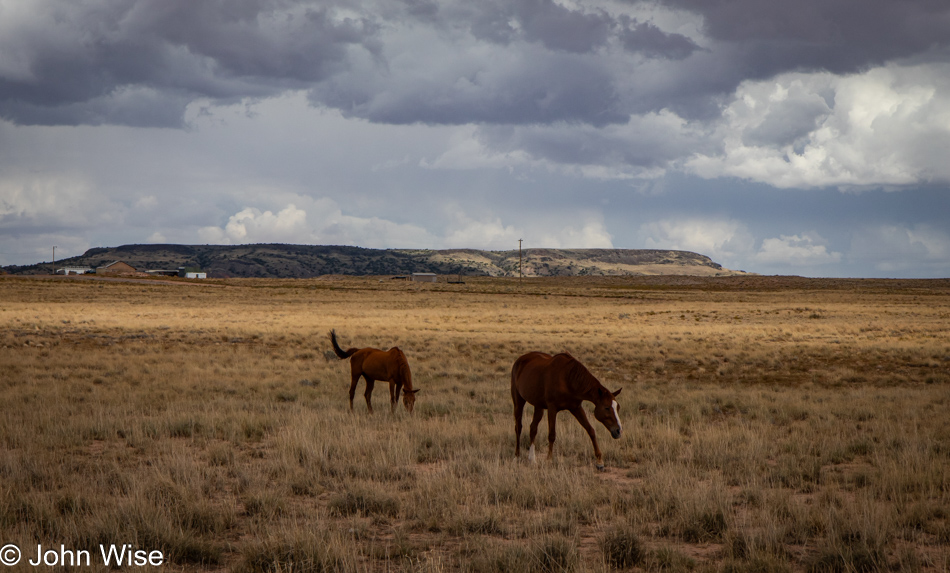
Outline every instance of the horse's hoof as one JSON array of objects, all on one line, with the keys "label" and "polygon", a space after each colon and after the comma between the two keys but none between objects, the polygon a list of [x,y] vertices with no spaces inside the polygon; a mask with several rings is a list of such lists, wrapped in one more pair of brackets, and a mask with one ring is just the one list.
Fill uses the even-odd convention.
[{"label": "horse's hoof", "polygon": [[597,470],[601,472],[605,472],[606,470],[605,466],[602,464],[597,464],[596,467]]}]

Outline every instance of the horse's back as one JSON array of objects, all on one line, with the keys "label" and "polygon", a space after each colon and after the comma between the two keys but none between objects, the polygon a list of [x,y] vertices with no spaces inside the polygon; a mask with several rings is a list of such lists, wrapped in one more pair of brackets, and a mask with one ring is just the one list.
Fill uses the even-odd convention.
[{"label": "horse's back", "polygon": [[408,369],[408,362],[403,352],[397,346],[385,351],[373,348],[360,349],[353,357],[357,362],[352,363],[364,373],[375,379],[388,381],[395,380],[402,368]]},{"label": "horse's back", "polygon": [[525,372],[533,372],[544,366],[552,357],[546,353],[538,352],[530,352],[517,358],[512,367],[512,384],[515,385],[524,378],[532,376],[529,374]]},{"label": "horse's back", "polygon": [[366,347],[358,350],[351,358],[351,363],[354,369],[369,375],[375,379],[383,379],[382,374],[387,362],[387,353],[375,348]]},{"label": "horse's back", "polygon": [[532,405],[544,407],[547,389],[553,378],[550,366],[554,357],[548,354],[540,352],[530,352],[518,358],[512,368],[512,393],[516,393]]}]

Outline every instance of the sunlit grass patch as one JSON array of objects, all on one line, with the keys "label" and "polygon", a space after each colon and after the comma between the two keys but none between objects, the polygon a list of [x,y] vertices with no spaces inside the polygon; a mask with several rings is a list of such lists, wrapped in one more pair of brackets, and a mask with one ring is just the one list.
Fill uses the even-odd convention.
[{"label": "sunlit grass patch", "polygon": [[[171,567],[192,571],[610,571],[847,571],[870,570],[943,571],[950,567],[950,498],[946,320],[950,307],[946,292],[933,292],[924,306],[900,292],[632,289],[565,283],[497,288],[488,279],[450,291],[411,291],[364,279],[344,279],[333,291],[318,281],[235,281],[182,298],[178,287],[141,290],[131,285],[0,280],[0,397],[6,407],[0,421],[0,538],[19,543],[60,543],[82,547],[129,541],[165,551]],[[624,436],[613,441],[596,425],[608,471],[595,471],[589,438],[568,413],[561,413],[553,459],[546,460],[547,423],[539,428],[536,463],[515,459],[509,367],[517,356],[529,350],[570,351],[611,389],[619,387]],[[377,382],[372,416],[360,398],[353,413],[348,408],[349,364],[326,356],[328,329],[337,328],[352,345],[399,346],[407,353],[419,393],[415,414],[389,413],[387,384]]]}]

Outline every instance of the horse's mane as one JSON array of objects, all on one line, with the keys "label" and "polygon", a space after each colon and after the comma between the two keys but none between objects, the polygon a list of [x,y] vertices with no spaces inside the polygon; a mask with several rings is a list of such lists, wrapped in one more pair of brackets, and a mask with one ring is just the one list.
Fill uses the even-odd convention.
[{"label": "horse's mane", "polygon": [[402,380],[405,385],[405,389],[412,390],[411,371],[405,354],[398,347],[394,347],[389,350],[394,356],[397,363],[397,369]]},{"label": "horse's mane", "polygon": [[603,387],[599,380],[579,361],[568,353],[563,353],[556,355],[567,361],[565,370],[568,388],[573,392],[579,395],[583,395],[590,391]]}]

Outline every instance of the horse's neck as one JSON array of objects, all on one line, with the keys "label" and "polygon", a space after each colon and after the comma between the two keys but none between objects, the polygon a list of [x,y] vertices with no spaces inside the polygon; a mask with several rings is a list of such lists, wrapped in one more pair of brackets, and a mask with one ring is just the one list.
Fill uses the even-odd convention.
[{"label": "horse's neck", "polygon": [[583,399],[591,402],[596,403],[600,398],[600,391],[606,391],[606,388],[595,379],[594,382],[595,384],[590,386],[583,394]]},{"label": "horse's neck", "polygon": [[398,348],[394,348],[397,352],[396,367],[398,371],[397,375],[403,383],[404,390],[413,390],[411,376],[411,372],[408,365],[408,362],[403,353]]},{"label": "horse's neck", "polygon": [[598,394],[598,390],[604,388],[597,378],[592,375],[586,368],[579,364],[574,371],[573,391],[584,400],[590,401],[594,401]]}]

